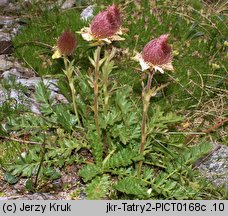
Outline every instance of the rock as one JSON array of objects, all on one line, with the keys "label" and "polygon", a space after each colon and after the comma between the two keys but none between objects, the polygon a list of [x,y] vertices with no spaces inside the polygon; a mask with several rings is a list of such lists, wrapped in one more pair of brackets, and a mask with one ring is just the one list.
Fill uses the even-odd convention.
[{"label": "rock", "polygon": [[1,16],[0,19],[0,24],[1,28],[4,28],[12,26],[15,21],[14,22],[15,19],[11,17],[7,16]]},{"label": "rock", "polygon": [[81,15],[80,15],[82,20],[87,21],[89,21],[87,20],[91,18],[95,15],[93,15],[94,10],[94,6],[90,5],[92,6],[89,6],[82,11]]},{"label": "rock", "polygon": [[6,40],[8,41],[16,35],[21,27],[22,23],[23,24],[25,23],[21,22],[20,18],[14,18],[7,16],[0,16],[0,40]]},{"label": "rock", "polygon": [[7,79],[11,76],[15,76],[17,79],[22,78],[27,78],[27,79],[35,76],[35,72],[29,69],[23,67],[18,63],[17,62],[13,64],[13,68],[10,69],[3,72],[1,75],[2,78]]},{"label": "rock", "polygon": [[8,20],[8,17],[4,17],[0,16],[0,27],[1,31],[2,31],[7,28],[11,26],[12,24],[12,20]]},{"label": "rock", "polygon": [[11,76],[16,76],[14,77],[19,78],[23,75],[19,72],[18,71],[16,68],[12,68],[12,69],[6,71],[2,73],[1,77],[4,79],[7,79]]},{"label": "rock", "polygon": [[226,188],[228,188],[228,146],[221,145],[217,150],[213,152],[213,154],[209,157],[198,167],[199,169],[206,178],[211,181],[217,186],[225,185]]},{"label": "rock", "polygon": [[11,41],[1,41],[0,39],[0,55],[5,54],[9,54],[13,52],[13,45]]},{"label": "rock", "polygon": [[67,0],[62,4],[61,9],[67,9],[72,8],[75,4],[75,0]]},{"label": "rock", "polygon": [[9,15],[19,12],[21,9],[20,4],[22,3],[14,1],[12,4],[9,0],[0,0],[0,2],[3,1],[5,1],[4,5],[1,6],[0,4],[0,6],[2,14],[9,14]]},{"label": "rock", "polygon": [[9,4],[9,0],[0,0],[0,7],[4,7],[8,5]]},{"label": "rock", "polygon": [[[0,106],[8,99],[12,100],[12,105],[11,103],[12,108],[18,104],[24,105],[29,108],[30,111],[36,114],[41,114],[40,110],[39,109],[39,103],[35,100],[34,93],[35,88],[40,81],[41,81],[41,77],[33,77],[28,79],[22,78],[21,77],[21,73],[19,73],[17,69],[14,68],[4,72],[2,76],[4,79],[8,79],[12,75],[16,76],[16,82],[19,83],[24,86],[27,87],[28,91],[26,94],[21,91],[11,89],[9,98],[7,97],[5,92],[4,91],[0,89]],[[50,96],[54,101],[54,103],[68,103],[67,99],[61,94],[58,93],[59,89],[56,87],[57,81],[56,79],[43,79],[43,81],[45,85],[51,92]]]},{"label": "rock", "polygon": [[11,41],[11,37],[9,33],[4,32],[0,30],[0,41]]},{"label": "rock", "polygon": [[[30,89],[34,89],[37,84],[41,81],[41,78],[39,77],[31,77],[33,78],[25,79],[17,79],[17,82],[23,85],[24,86],[28,87]],[[55,79],[43,79],[44,84],[52,91],[56,91],[57,93],[58,89],[55,85],[57,84],[57,80]]]},{"label": "rock", "polygon": [[6,56],[4,55],[0,55],[0,71],[4,71],[8,70],[13,67],[13,63],[11,61],[7,60]]},{"label": "rock", "polygon": [[[11,103],[11,107],[14,108],[19,104],[24,105],[30,108],[31,111],[36,114],[40,114],[39,107],[39,105],[34,99],[27,96],[22,92],[17,90],[11,89],[9,98],[12,102]],[[7,99],[8,101],[8,97],[6,97],[6,95],[4,91],[0,90],[0,107]]]}]

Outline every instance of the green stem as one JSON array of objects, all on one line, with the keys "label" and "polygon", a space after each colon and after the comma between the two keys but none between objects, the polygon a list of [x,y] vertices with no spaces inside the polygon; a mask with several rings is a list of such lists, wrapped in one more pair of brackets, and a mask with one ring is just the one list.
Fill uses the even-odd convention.
[{"label": "green stem", "polygon": [[[149,91],[150,93],[152,79],[154,74],[153,70],[152,72],[149,73],[148,78],[147,84],[146,88],[143,88],[142,90],[143,108],[142,117],[141,134],[141,139],[140,154],[143,154],[144,152],[145,145],[147,137],[146,126],[147,122],[147,118],[148,108],[150,103],[150,99],[151,97]],[[143,161],[141,159],[138,164],[138,177],[140,177],[142,168]]]},{"label": "green stem", "polygon": [[72,77],[72,72],[68,71],[70,70],[69,67],[68,62],[66,57],[64,55],[64,60],[65,70],[66,70],[65,74],[68,80],[69,86],[71,91],[73,106],[74,112],[78,121],[79,126],[81,126],[81,124],[77,110],[76,99],[76,90],[74,86],[74,83]]},{"label": "green stem", "polygon": [[99,91],[98,87],[99,75],[100,64],[99,66],[100,59],[100,55],[101,47],[98,47],[97,49],[95,63],[95,69],[94,86],[94,118],[97,131],[98,136],[98,140],[100,143],[101,139],[101,134],[99,125],[98,112],[98,95]]}]

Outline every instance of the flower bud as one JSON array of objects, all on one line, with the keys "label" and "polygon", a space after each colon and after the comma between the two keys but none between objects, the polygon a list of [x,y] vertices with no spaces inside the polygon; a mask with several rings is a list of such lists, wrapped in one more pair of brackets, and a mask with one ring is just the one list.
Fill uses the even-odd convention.
[{"label": "flower bud", "polygon": [[76,38],[73,32],[68,30],[67,30],[62,33],[62,34],[59,38],[57,42],[57,47],[59,51],[62,55],[68,56],[72,55],[75,50],[77,45]]},{"label": "flower bud", "polygon": [[143,60],[148,63],[154,65],[154,66],[167,64],[171,62],[172,58],[172,51],[171,47],[168,43],[168,34],[163,34],[165,35],[161,35],[160,37],[150,41],[144,48],[142,54]]},{"label": "flower bud", "polygon": [[101,12],[97,15],[94,18],[91,25],[91,31],[94,36],[95,37],[100,39],[105,38],[111,37],[113,35],[119,30],[122,22],[121,21],[121,17],[120,13],[118,9],[115,5],[109,6],[106,10]]}]

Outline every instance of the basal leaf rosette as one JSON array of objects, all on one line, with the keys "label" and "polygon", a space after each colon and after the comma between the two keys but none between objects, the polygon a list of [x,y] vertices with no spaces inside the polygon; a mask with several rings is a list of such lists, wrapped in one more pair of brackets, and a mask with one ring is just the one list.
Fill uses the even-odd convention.
[{"label": "basal leaf rosette", "polygon": [[63,56],[71,56],[74,52],[77,46],[77,43],[75,35],[72,31],[68,30],[65,30],[60,36],[57,41],[57,45],[53,48],[54,50],[54,54],[52,56],[53,59],[59,58]]},{"label": "basal leaf rosette", "polygon": [[147,44],[146,45],[143,50],[142,53],[137,53],[135,57],[133,59],[140,62],[141,67],[142,71],[144,71],[148,69],[151,70],[160,71],[158,72],[164,73],[164,70],[168,70],[173,71],[174,69],[172,63],[172,51],[171,47],[168,43],[168,39],[169,35],[168,34],[164,34],[157,38],[152,40]]},{"label": "basal leaf rosette", "polygon": [[125,39],[120,36],[120,35],[124,34],[123,33],[121,29],[122,20],[121,19],[121,15],[119,10],[116,5],[111,5],[113,6],[110,6],[105,10],[101,12],[94,17],[90,26],[91,27],[86,27],[82,28],[80,32],[79,32],[82,36],[84,40],[89,41],[95,41],[99,43],[105,42],[109,44],[113,41],[120,41]]}]

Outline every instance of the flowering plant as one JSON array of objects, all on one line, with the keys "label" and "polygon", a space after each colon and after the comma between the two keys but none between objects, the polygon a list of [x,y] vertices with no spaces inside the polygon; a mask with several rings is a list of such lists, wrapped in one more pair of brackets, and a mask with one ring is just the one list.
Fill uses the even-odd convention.
[{"label": "flowering plant", "polygon": [[122,26],[121,14],[119,10],[116,5],[111,5],[113,6],[110,6],[105,10],[101,12],[94,17],[90,26],[91,27],[86,27],[82,28],[80,32],[84,40],[89,41],[96,41],[99,43],[105,42],[109,44],[113,41],[118,41],[123,40],[125,39],[119,36],[122,35],[121,24]]},{"label": "flowering plant", "polygon": [[157,38],[152,40],[148,43],[147,43],[142,52],[143,53],[137,53],[135,57],[133,58],[136,60],[140,63],[142,71],[144,71],[148,69],[158,71],[164,74],[164,70],[168,70],[172,71],[174,70],[172,64],[172,51],[171,47],[168,43],[168,39],[169,35],[168,34],[164,34]]},{"label": "flowering plant", "polygon": [[73,32],[69,30],[65,30],[58,39],[57,42],[57,46],[54,47],[54,51],[55,51],[53,55],[52,56],[53,59],[60,58],[62,56],[69,56],[73,54],[77,46],[77,43],[76,38]]},{"label": "flowering plant", "polygon": [[[148,132],[147,131],[147,114],[150,103],[150,101],[151,97],[156,95],[156,93],[167,85],[163,85],[159,87],[151,89],[151,85],[154,74],[157,70],[163,74],[164,73],[164,69],[173,71],[172,60],[172,51],[171,47],[168,43],[168,34],[164,34],[157,38],[152,40],[147,44],[146,45],[143,50],[142,53],[137,53],[137,54],[133,59],[137,60],[140,64],[143,72],[144,71],[149,69],[149,71],[148,78],[146,87],[143,86],[142,92],[143,108],[142,116],[141,135],[141,140],[140,153],[143,154],[147,137]],[[141,176],[142,161],[139,161],[138,170],[138,175]]]},{"label": "flowering plant", "polygon": [[76,95],[76,90],[74,86],[75,78],[74,76],[73,78],[74,67],[73,65],[74,61],[71,61],[71,63],[68,59],[68,56],[71,56],[74,52],[77,46],[77,43],[76,38],[73,32],[69,30],[65,30],[60,36],[57,41],[57,46],[54,47],[54,53],[52,56],[53,59],[61,58],[62,57],[64,61],[65,68],[63,71],[67,78],[71,92],[72,99],[74,112],[77,117],[78,123],[80,127],[81,124],[77,110]]}]

